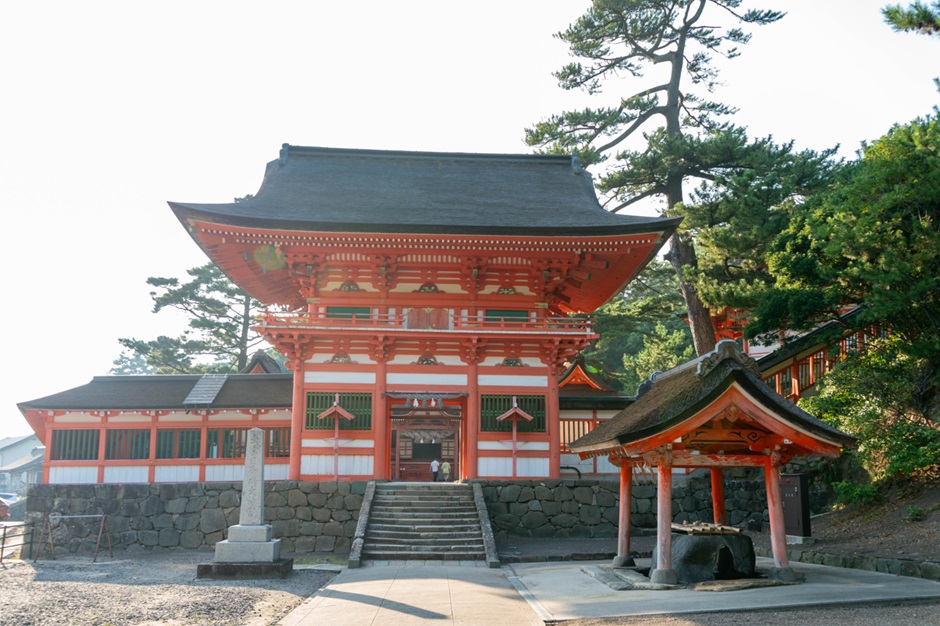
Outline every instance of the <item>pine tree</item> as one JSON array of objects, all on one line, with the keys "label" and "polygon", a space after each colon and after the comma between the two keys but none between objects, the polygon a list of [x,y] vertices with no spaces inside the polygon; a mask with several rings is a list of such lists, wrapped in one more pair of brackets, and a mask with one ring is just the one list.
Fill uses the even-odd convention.
[{"label": "pine tree", "polygon": [[[555,74],[564,89],[581,89],[599,98],[605,84],[626,75],[640,80],[648,70],[662,71],[662,82],[655,80],[612,105],[563,113],[545,119],[526,131],[526,143],[547,152],[575,152],[584,165],[606,163],[609,170],[598,179],[598,187],[607,197],[607,207],[615,213],[647,198],[662,198],[667,213],[685,204],[685,184],[713,180],[721,171],[733,165],[738,157],[735,130],[719,120],[734,111],[731,107],[703,98],[717,86],[718,70],[712,58],[716,53],[730,59],[738,55],[737,45],[746,44],[750,37],[740,26],[769,24],[782,18],[781,12],[751,9],[741,12],[742,0],[596,0],[589,10],[558,37],[569,45],[572,55],[582,60],[567,65]],[[715,338],[709,311],[701,300],[690,272],[698,265],[691,232],[684,230],[673,236],[667,258],[680,278],[680,288],[687,308],[696,352],[702,354],[714,348]],[[644,144],[636,142],[643,131]],[[731,22],[727,28],[717,24]]]}]

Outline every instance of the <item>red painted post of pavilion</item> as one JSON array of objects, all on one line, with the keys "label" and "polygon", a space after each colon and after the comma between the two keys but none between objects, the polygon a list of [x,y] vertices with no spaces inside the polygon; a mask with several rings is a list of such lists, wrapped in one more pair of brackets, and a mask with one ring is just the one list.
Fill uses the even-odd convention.
[{"label": "red painted post of pavilion", "polygon": [[[632,495],[633,465],[625,458],[616,459],[620,467],[619,478],[620,476],[619,495],[618,540],[617,555],[612,562],[614,567],[635,567],[635,562],[630,553]],[[611,463],[616,460],[612,456]]]},{"label": "red painted post of pavilion", "polygon": [[[678,584],[677,574],[672,568],[672,468],[668,451],[660,455],[657,467],[657,542],[656,567],[650,573],[650,582],[657,584]],[[625,504],[621,502],[621,508]]]},{"label": "red painted post of pavilion", "polygon": [[712,467],[710,471],[711,490],[713,511],[713,520],[715,524],[725,525],[727,521],[726,506],[725,502],[723,472],[721,467]]},{"label": "red painted post of pavilion", "polygon": [[798,579],[790,567],[788,559],[783,508],[780,486],[780,477],[777,465],[779,461],[779,454],[774,453],[767,457],[767,462],[764,468],[765,486],[767,496],[774,567],[771,573],[771,578],[787,582],[793,582]]}]

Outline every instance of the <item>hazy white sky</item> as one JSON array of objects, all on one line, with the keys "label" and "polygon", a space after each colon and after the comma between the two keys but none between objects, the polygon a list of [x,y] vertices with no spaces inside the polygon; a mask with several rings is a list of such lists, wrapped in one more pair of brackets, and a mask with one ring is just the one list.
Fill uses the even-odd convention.
[{"label": "hazy white sky", "polygon": [[[478,152],[530,152],[522,140],[524,127],[554,112],[587,104],[583,96],[560,90],[550,74],[568,60],[566,47],[552,36],[584,11],[586,0],[536,0],[297,2],[63,2],[7,2],[0,6],[0,195],[3,206],[6,266],[0,287],[8,363],[0,390],[0,437],[31,432],[14,404],[65,390],[107,373],[119,351],[118,337],[150,338],[181,331],[180,319],[152,314],[146,277],[178,275],[207,261],[168,209],[165,201],[223,202],[257,190],[266,162],[276,158],[281,144],[387,149]],[[747,4],[788,10],[782,22],[758,29],[740,58],[723,64],[724,86],[716,97],[741,108],[736,120],[754,134],[796,141],[798,147],[822,148],[841,143],[845,156],[853,155],[860,142],[881,136],[893,124],[929,113],[940,100],[931,79],[940,74],[940,40],[895,33],[882,23],[879,0],[771,0]]]}]

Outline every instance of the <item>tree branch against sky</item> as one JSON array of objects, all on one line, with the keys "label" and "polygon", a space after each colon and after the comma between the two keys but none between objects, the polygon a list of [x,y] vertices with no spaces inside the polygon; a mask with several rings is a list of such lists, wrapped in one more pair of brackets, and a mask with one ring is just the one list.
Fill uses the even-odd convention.
[{"label": "tree branch against sky", "polygon": [[[717,149],[733,129],[722,119],[735,110],[708,97],[718,84],[716,57],[734,58],[751,37],[742,28],[777,22],[784,14],[773,10],[744,9],[742,0],[596,0],[588,11],[557,37],[567,43],[574,60],[556,73],[561,88],[583,90],[599,99],[605,87],[621,91],[641,81],[648,81],[607,105],[554,115],[526,130],[526,143],[544,152],[578,154],[584,165],[604,165],[604,172],[596,181],[609,210],[620,211],[645,198],[660,197],[668,214],[686,202],[686,186],[709,181],[734,164],[738,154]],[[709,311],[702,302],[688,271],[698,265],[690,233],[681,230],[673,237],[666,257],[678,275],[697,353],[702,354],[714,348],[715,338]],[[712,159],[706,162],[698,157],[710,152]]]},{"label": "tree branch against sky", "polygon": [[228,280],[213,263],[187,270],[190,279],[184,283],[177,278],[149,277],[146,282],[155,288],[150,294],[154,303],[153,312],[157,313],[166,308],[176,309],[188,317],[188,330],[178,337],[159,336],[156,340],[142,340],[134,338],[122,338],[117,341],[126,349],[115,362],[112,372],[121,374],[154,373],[163,374],[176,373],[227,372],[239,371],[245,367],[250,351],[264,341],[251,329],[260,304]]},{"label": "tree branch against sky", "polygon": [[885,20],[894,30],[906,32],[910,31],[940,37],[940,1],[935,1],[929,5],[921,2],[914,2],[906,8],[900,5],[888,5],[882,10]]}]

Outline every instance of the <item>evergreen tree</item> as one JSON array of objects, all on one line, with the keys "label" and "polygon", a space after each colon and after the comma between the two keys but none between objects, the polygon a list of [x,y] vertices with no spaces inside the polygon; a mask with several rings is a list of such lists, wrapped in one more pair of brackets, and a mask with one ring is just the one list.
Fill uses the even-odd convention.
[{"label": "evergreen tree", "polygon": [[600,337],[585,354],[586,363],[626,393],[633,395],[639,382],[645,379],[654,369],[667,369],[674,364],[654,363],[651,370],[637,373],[632,365],[625,371],[624,360],[636,358],[646,347],[646,338],[652,336],[660,326],[676,341],[675,350],[677,354],[693,355],[691,336],[688,325],[680,315],[684,310],[682,299],[677,286],[677,275],[667,263],[654,259],[628,286],[622,294],[596,312],[594,326]]},{"label": "evergreen tree", "polygon": [[[734,109],[702,97],[715,89],[718,71],[712,55],[719,54],[731,59],[739,54],[736,46],[747,43],[750,37],[740,26],[770,24],[784,15],[773,10],[740,10],[743,0],[595,0],[589,10],[558,37],[569,45],[572,55],[583,60],[567,65],[555,74],[564,89],[581,89],[599,97],[606,81],[626,75],[641,79],[647,70],[663,70],[663,81],[654,80],[612,105],[557,114],[525,131],[527,143],[547,152],[575,152],[585,166],[605,162],[609,170],[598,179],[598,188],[607,195],[607,206],[615,213],[647,198],[662,198],[667,213],[685,204],[684,185],[702,181],[714,181],[718,174],[738,162],[742,133],[718,121]],[[698,267],[691,231],[682,230],[673,237],[667,257],[678,275],[697,353],[702,354],[714,348],[715,338],[709,312],[701,300],[689,270]],[[723,22],[731,22],[727,29],[717,26]],[[636,140],[644,130],[643,143]]]},{"label": "evergreen tree", "polygon": [[886,22],[896,31],[912,31],[934,36],[940,36],[940,1],[935,1],[930,5],[919,2],[915,2],[905,8],[900,5],[888,5],[882,11]]},{"label": "evergreen tree", "polygon": [[[187,270],[191,280],[182,283],[178,278],[150,277],[146,282],[156,289],[150,293],[154,303],[153,312],[157,313],[168,307],[181,311],[189,317],[188,329],[177,337],[160,336],[154,340],[142,340],[134,338],[122,338],[118,340],[125,349],[114,363],[113,374],[150,373],[162,374],[179,373],[234,372],[246,367],[251,350],[264,340],[251,329],[260,304],[228,280],[215,265],[210,264]],[[139,368],[141,359],[145,364],[144,369]]]}]

